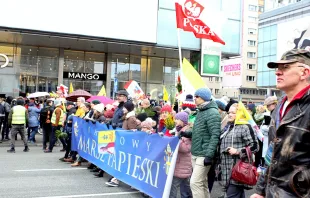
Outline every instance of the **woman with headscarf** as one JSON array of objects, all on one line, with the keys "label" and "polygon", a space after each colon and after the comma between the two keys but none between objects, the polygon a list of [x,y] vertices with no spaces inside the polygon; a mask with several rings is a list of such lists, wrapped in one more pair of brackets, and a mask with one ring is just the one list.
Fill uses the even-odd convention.
[{"label": "woman with headscarf", "polygon": [[225,189],[227,198],[244,198],[245,196],[244,189],[249,189],[252,187],[245,184],[237,182],[231,178],[231,171],[233,167],[239,159],[243,158],[247,161],[246,147],[249,147],[252,153],[257,152],[258,148],[258,143],[255,135],[253,130],[251,126],[247,124],[235,125],[236,116],[238,108],[238,104],[233,104],[229,110],[228,119],[228,123],[222,131],[220,138],[220,165],[222,172],[222,180],[224,184]]}]

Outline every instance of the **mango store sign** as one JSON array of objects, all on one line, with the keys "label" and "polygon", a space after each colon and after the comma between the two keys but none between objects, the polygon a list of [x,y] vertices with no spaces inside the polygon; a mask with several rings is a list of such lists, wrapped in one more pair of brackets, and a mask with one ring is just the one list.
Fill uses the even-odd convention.
[{"label": "mango store sign", "polygon": [[5,54],[1,54],[0,52],[0,58],[4,58],[5,61],[3,65],[2,62],[1,60],[0,62],[0,66],[1,68],[5,68],[9,63],[9,59]]},{"label": "mango store sign", "polygon": [[106,76],[105,74],[92,73],[88,73],[72,72],[63,72],[63,78],[75,79],[84,80],[105,80]]}]

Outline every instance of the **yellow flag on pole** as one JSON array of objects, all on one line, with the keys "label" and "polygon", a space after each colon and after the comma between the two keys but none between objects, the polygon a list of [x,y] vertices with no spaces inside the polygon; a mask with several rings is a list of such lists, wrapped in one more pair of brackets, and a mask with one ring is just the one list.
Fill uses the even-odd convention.
[{"label": "yellow flag on pole", "polygon": [[73,92],[74,91],[72,83],[70,83],[69,94]]},{"label": "yellow flag on pole", "polygon": [[106,93],[105,86],[103,85],[100,91],[97,96],[106,96]]},{"label": "yellow flag on pole", "polygon": [[189,89],[184,91],[187,91],[192,90],[190,89],[196,90],[200,88],[207,87],[205,83],[200,75],[186,58],[183,59],[182,70],[182,87],[184,82],[185,88],[185,89]]},{"label": "yellow flag on pole", "polygon": [[163,99],[164,101],[168,101],[169,97],[168,93],[164,85],[163,87]]}]

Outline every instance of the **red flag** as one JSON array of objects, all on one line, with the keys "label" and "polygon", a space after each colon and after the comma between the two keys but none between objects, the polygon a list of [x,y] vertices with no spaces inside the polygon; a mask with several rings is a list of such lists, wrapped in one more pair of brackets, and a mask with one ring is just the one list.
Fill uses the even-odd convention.
[{"label": "red flag", "polygon": [[186,0],[184,4],[185,5],[178,4],[180,3],[175,3],[176,10],[177,28],[181,28],[185,31],[193,32],[196,38],[208,39],[222,44],[225,45],[225,42],[214,32],[202,21],[199,18],[204,9],[204,7],[196,1],[194,0]]}]

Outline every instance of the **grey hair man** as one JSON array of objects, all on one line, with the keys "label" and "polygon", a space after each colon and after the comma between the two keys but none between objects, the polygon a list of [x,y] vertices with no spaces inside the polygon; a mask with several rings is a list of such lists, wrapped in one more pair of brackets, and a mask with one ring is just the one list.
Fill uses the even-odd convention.
[{"label": "grey hair man", "polygon": [[310,191],[309,187],[310,181],[310,148],[309,150],[310,140],[309,132],[310,130],[310,85],[309,81],[310,75],[310,51],[299,49],[294,49],[284,53],[280,61],[268,63],[268,67],[276,69],[275,74],[277,77],[277,88],[285,92],[286,96],[282,99],[272,113],[272,120],[269,129],[269,147],[265,159],[268,168],[265,175],[261,175],[257,184],[256,193],[251,196],[251,198],[292,197],[310,197]]}]

